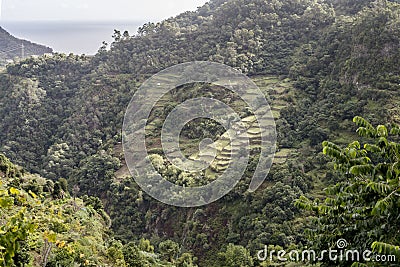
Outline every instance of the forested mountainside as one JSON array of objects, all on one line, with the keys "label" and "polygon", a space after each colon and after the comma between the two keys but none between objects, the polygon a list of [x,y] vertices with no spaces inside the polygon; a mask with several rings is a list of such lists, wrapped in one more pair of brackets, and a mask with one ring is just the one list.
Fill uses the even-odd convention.
[{"label": "forested mountainside", "polygon": [[[105,232],[116,240],[117,252],[111,256],[121,259],[120,266],[145,266],[149,258],[175,266],[278,266],[284,263],[260,262],[256,252],[268,245],[273,249],[303,249],[311,246],[321,250],[335,246],[338,238],[345,238],[352,247],[370,248],[381,253],[398,253],[400,240],[396,227],[399,213],[398,182],[398,135],[400,88],[400,5],[397,1],[298,0],[213,0],[193,12],[187,12],[159,23],[146,23],[134,35],[116,30],[113,36],[115,40],[110,46],[103,45],[94,57],[58,54],[28,59],[9,66],[0,76],[0,152],[28,171],[60,184],[68,182],[70,195],[85,198],[98,197],[111,219],[111,228]],[[121,149],[121,130],[125,110],[131,98],[144,80],[160,70],[178,63],[196,60],[225,63],[249,75],[269,100],[277,127],[278,149],[273,166],[263,186],[254,193],[247,192],[248,184],[257,161],[257,154],[253,154],[243,179],[231,193],[213,204],[199,208],[178,208],[161,204],[141,191],[127,170]],[[194,181],[199,177],[187,177],[173,169],[161,153],[158,139],[163,119],[174,107],[189,97],[202,96],[202,88],[217,98],[227,93],[209,85],[192,84],[191,89],[165,97],[154,110],[148,124],[151,131],[146,141],[159,172],[178,184]],[[187,125],[182,134],[182,147],[187,156],[193,155],[199,139],[210,137],[216,142],[221,142],[222,129],[214,122],[201,120]],[[242,118],[251,120],[251,114],[232,96],[232,104],[238,108]],[[29,247],[14,247],[18,251],[37,251],[45,247],[27,242],[18,242]],[[129,243],[135,253],[137,262],[128,262],[124,250]],[[349,262],[323,262],[322,266],[349,266]],[[49,254],[49,261],[57,262],[58,249]],[[29,192],[17,183],[13,189]],[[304,266],[309,263],[293,264],[287,266]],[[161,257],[148,255],[154,251]],[[97,241],[85,241],[88,246]],[[360,138],[355,134],[358,125]],[[97,242],[107,242],[107,237]]]},{"label": "forested mountainside", "polygon": [[16,58],[26,57],[34,55],[42,55],[46,53],[52,53],[52,49],[48,47],[41,45],[36,44],[26,40],[22,40],[15,37],[10,34],[0,26],[0,66],[5,65],[6,60],[12,60]]}]

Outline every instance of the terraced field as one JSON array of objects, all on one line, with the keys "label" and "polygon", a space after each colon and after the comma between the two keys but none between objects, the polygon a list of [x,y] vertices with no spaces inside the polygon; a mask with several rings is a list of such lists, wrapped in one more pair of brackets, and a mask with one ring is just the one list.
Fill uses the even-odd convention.
[{"label": "terraced field", "polygon": [[[260,134],[268,134],[268,130],[275,126],[274,122],[269,116],[269,108],[261,106],[252,114],[242,117],[240,122],[236,124],[232,131],[228,131],[215,138],[213,143],[199,149],[200,140],[195,140],[183,137],[180,138],[180,148],[185,156],[191,160],[201,162],[208,162],[210,167],[205,170],[205,174],[207,178],[212,180],[216,178],[229,167],[232,157],[240,153],[241,148],[247,145],[248,139],[251,153],[259,151],[262,140]],[[265,95],[271,109],[274,119],[278,119],[282,108],[286,107],[293,96],[292,85],[289,80],[281,80],[277,77],[261,76],[252,78],[255,83]],[[149,154],[162,154],[162,149],[160,136],[163,120],[161,114],[178,103],[171,95],[165,95],[155,106],[146,127],[146,134],[147,138],[146,143]],[[277,148],[274,160],[274,164],[283,164],[291,154],[297,152],[292,149],[281,149]],[[232,100],[228,99],[229,105],[236,110],[243,108],[243,101]],[[127,169],[125,165],[115,175],[120,179],[127,176]],[[257,94],[249,90],[243,96],[250,99]],[[260,128],[255,115],[256,113],[263,121],[264,128]],[[232,145],[230,137],[235,138],[239,141]]]},{"label": "terraced field", "polygon": [[[241,147],[246,145],[247,136],[250,141],[250,147],[251,151],[255,151],[261,146],[261,133],[265,134],[268,129],[260,129],[256,116],[252,115],[246,117],[241,120],[242,129],[236,129],[240,133],[237,137],[244,140],[242,145],[231,146],[229,137],[232,133],[225,132],[214,144],[210,145],[205,149],[188,157],[193,160],[203,160],[208,162],[213,159],[209,169],[206,170],[206,177],[212,179],[216,177],[228,168],[232,155],[239,153]],[[290,95],[291,84],[288,80],[282,81],[275,77],[257,77],[253,80],[261,90],[270,100],[270,108],[275,119],[280,118],[280,110],[288,105],[287,99]],[[278,149],[275,156],[274,164],[284,164],[289,155],[295,151],[291,149]],[[266,107],[260,107],[258,112],[266,116],[268,116]],[[272,120],[269,126],[273,127],[274,123]],[[245,97],[251,96],[252,93],[245,95]],[[267,117],[264,117],[264,119],[271,119]],[[216,156],[214,160],[214,155]]]}]

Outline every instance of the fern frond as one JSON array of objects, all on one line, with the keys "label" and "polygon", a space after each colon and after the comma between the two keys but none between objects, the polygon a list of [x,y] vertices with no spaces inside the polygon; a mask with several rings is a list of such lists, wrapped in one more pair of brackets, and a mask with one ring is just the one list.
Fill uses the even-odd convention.
[{"label": "fern frond", "polygon": [[386,195],[391,191],[391,187],[387,184],[383,183],[371,182],[367,185],[367,189],[368,188],[377,193],[381,195]]},{"label": "fern frond", "polygon": [[352,166],[349,171],[352,174],[357,176],[362,175],[371,174],[373,171],[374,170],[374,166],[371,164],[363,164],[365,165],[360,165]]}]

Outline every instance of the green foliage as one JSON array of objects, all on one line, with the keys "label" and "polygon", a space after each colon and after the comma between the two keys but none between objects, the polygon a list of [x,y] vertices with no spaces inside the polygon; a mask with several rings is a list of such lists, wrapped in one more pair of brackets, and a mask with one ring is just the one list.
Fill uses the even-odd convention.
[{"label": "green foliage", "polygon": [[[73,266],[77,264],[84,266],[151,266],[151,262],[155,263],[156,259],[149,261],[136,246],[134,260],[132,255],[130,246],[124,247],[120,241],[110,238],[109,221],[108,215],[104,212],[102,202],[96,197],[86,197],[83,201],[77,198],[71,199],[68,194],[64,195],[63,199],[53,198],[54,191],[45,193],[43,189],[39,190],[43,194],[37,195],[31,191],[24,191],[25,186],[31,183],[31,179],[35,179],[38,187],[45,187],[48,183],[45,179],[27,174],[23,175],[17,171],[12,174],[8,171],[8,177],[2,174],[0,182],[0,213],[2,217],[0,225],[0,266]],[[12,170],[19,170],[8,159],[1,155],[2,161],[0,166],[2,170],[6,167]],[[143,239],[141,245],[147,252],[154,252],[154,248],[148,240]],[[61,179],[56,183],[61,191],[66,189],[67,183]],[[21,187],[17,188],[12,186],[15,179],[19,179]],[[133,263],[138,256],[144,258],[137,265]],[[163,266],[160,262],[159,266]]]},{"label": "green foliage", "polygon": [[0,176],[6,178],[19,177],[21,176],[23,172],[17,168],[14,164],[12,164],[8,158],[7,158],[2,154],[0,154]]},{"label": "green foliage", "polygon": [[176,266],[179,267],[196,267],[198,266],[194,264],[195,259],[193,259],[193,256],[189,253],[183,253],[176,261]]},{"label": "green foliage", "polygon": [[79,194],[95,195],[99,195],[103,192],[106,192],[109,188],[111,183],[114,176],[114,172],[120,167],[120,161],[116,158],[109,155],[104,152],[101,152],[97,154],[89,157],[81,162],[80,168],[73,173],[73,182],[79,186]]},{"label": "green foliage", "polygon": [[111,261],[113,266],[121,266],[121,267],[125,266],[125,261],[123,251],[123,246],[121,242],[119,241],[112,241],[107,250],[107,255],[110,260]]},{"label": "green foliage", "polygon": [[399,136],[394,129],[399,126],[394,126],[389,130],[386,126],[382,125],[375,127],[366,120],[360,117],[355,117],[354,121],[359,127],[357,131],[360,136],[368,138],[364,145],[356,141],[343,148],[329,142],[323,142],[323,153],[332,158],[335,168],[346,175],[346,180],[329,187],[325,190],[327,197],[321,204],[303,197],[296,202],[297,206],[315,213],[317,217],[314,222],[315,228],[310,233],[313,246],[322,251],[327,244],[331,245],[341,238],[347,239],[352,249],[372,249],[375,253],[389,255],[399,255],[400,236],[398,232],[397,221],[399,214],[399,199],[398,195],[400,188],[399,182],[400,168],[399,157],[400,149]]},{"label": "green foliage", "polygon": [[154,253],[154,245],[153,247],[148,239],[141,238],[139,242],[139,248],[140,250],[145,252]]},{"label": "green foliage", "polygon": [[372,244],[372,249],[378,253],[385,255],[393,255],[398,259],[400,256],[400,247],[398,246],[393,245],[381,242],[377,242],[377,241]]},{"label": "green foliage", "polygon": [[10,188],[4,188],[2,180],[0,182],[0,214],[4,215],[8,215],[5,219],[5,224],[3,221],[0,227],[0,264],[3,266],[13,266],[15,257],[22,252],[21,248],[22,242],[26,242],[30,234],[32,234],[35,228],[35,224],[31,216],[28,214],[27,209],[29,205],[20,206],[14,205],[15,200],[25,204],[28,197],[18,190],[12,187]]},{"label": "green foliage", "polygon": [[253,260],[251,256],[249,251],[245,248],[241,246],[237,246],[233,244],[228,244],[226,251],[227,252],[220,253],[220,257],[222,258],[222,265],[220,266],[229,267],[249,267],[254,266]]},{"label": "green foliage", "polygon": [[171,240],[167,240],[162,242],[159,244],[159,250],[164,259],[169,261],[170,262],[175,262],[175,260],[178,254],[179,250],[179,245],[173,241]]},{"label": "green foliage", "polygon": [[[182,251],[189,251],[197,257],[199,266],[218,267],[217,255],[226,244],[233,243],[246,249],[252,254],[267,244],[301,247],[306,241],[303,232],[308,223],[293,202],[304,194],[317,200],[326,185],[340,183],[326,190],[330,197],[320,207],[303,197],[298,203],[317,213],[331,214],[333,220],[324,228],[326,240],[314,241],[313,245],[331,244],[346,231],[361,245],[378,241],[375,249],[399,245],[384,239],[392,233],[390,225],[396,223],[389,211],[396,206],[393,181],[397,175],[398,165],[388,163],[395,156],[392,137],[400,132],[400,127],[395,125],[374,127],[367,120],[355,119],[359,127],[358,133],[368,139],[365,144],[357,141],[342,149],[342,145],[354,139],[351,121],[358,113],[374,123],[381,120],[398,121],[400,116],[399,108],[399,4],[394,1],[301,0],[291,1],[239,0],[213,0],[193,12],[188,12],[158,23],[145,23],[134,36],[115,30],[110,50],[104,44],[94,57],[58,54],[28,59],[8,66],[0,76],[0,151],[27,170],[52,180],[29,175],[0,156],[0,176],[12,178],[6,185],[36,197],[49,208],[39,216],[40,224],[45,226],[35,240],[38,254],[50,251],[47,264],[68,266],[74,263],[92,265],[98,264],[144,266],[173,265],[169,262],[161,263],[152,249],[167,240],[177,243]],[[251,76],[268,96],[274,112],[278,131],[278,153],[266,183],[254,194],[246,193],[252,170],[257,164],[257,156],[253,156],[245,175],[233,192],[214,204],[200,209],[175,209],[154,201],[137,186],[124,165],[121,146],[121,127],[126,106],[142,81],[152,74],[174,64],[194,60],[209,60],[227,64]],[[155,125],[148,135],[156,166],[169,180],[181,185],[195,186],[207,183],[202,175],[182,173],[164,159],[155,136],[168,112],[181,101],[197,96],[212,96],[235,105],[240,115],[250,115],[227,90],[194,85],[194,90],[174,90],[165,103],[155,108],[149,121]],[[187,141],[183,146],[188,154],[197,143],[190,139],[208,137],[215,139],[224,132],[218,124],[210,120],[199,120],[188,124],[180,136]],[[189,255],[177,253],[164,259],[180,266],[193,265]],[[348,203],[354,213],[340,217],[343,207],[333,208],[334,197],[339,191],[342,203]],[[335,158],[336,170],[327,170],[326,159],[319,152],[320,142],[328,139],[334,142],[324,143],[323,152]],[[110,224],[116,237],[129,244],[122,248],[125,264],[121,260],[121,244],[108,241]],[[31,250],[30,241],[22,243],[16,258],[23,259]],[[53,241],[54,233],[59,241],[56,245],[43,237],[46,230]],[[366,210],[351,203],[367,199]],[[372,221],[358,219],[359,213]],[[45,212],[53,209],[55,214],[47,216]],[[58,217],[59,206],[66,210]],[[360,231],[369,227],[375,231]],[[389,222],[381,222],[389,215]],[[383,232],[382,240],[376,239]]]},{"label": "green foliage", "polygon": [[123,253],[125,260],[126,263],[128,267],[139,267],[146,266],[144,257],[140,252],[139,248],[134,244],[132,243],[130,243],[125,246],[124,245]]}]

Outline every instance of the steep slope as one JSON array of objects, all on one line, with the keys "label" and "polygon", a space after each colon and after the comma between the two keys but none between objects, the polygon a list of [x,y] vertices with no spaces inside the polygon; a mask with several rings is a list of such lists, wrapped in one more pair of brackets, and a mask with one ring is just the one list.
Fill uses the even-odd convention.
[{"label": "steep slope", "polygon": [[[180,62],[195,60],[210,60],[225,63],[251,74],[269,74],[288,75],[296,48],[312,40],[316,40],[320,31],[332,23],[334,12],[329,5],[309,0],[273,2],[257,0],[236,0],[234,1],[213,1],[194,12],[189,12],[157,24],[145,24],[134,37],[116,31],[114,35],[115,39],[110,51],[103,49],[91,60],[82,57],[57,55],[52,57],[28,60],[8,67],[7,72],[12,75],[1,77],[5,90],[1,93],[10,95],[27,94],[22,88],[32,87],[31,92],[38,95],[26,106],[26,111],[16,110],[10,113],[9,107],[18,106],[21,101],[20,97],[2,98],[6,116],[7,138],[1,138],[2,151],[18,163],[38,172],[43,168],[50,173],[42,173],[50,178],[56,174],[49,163],[52,155],[45,152],[55,151],[50,147],[66,143],[73,154],[73,165],[77,165],[83,158],[96,152],[102,145],[97,141],[101,139],[103,144],[118,134],[121,126],[125,108],[134,92],[146,76],[164,68]],[[17,141],[12,139],[27,136],[32,128],[42,129],[32,136],[35,145],[31,146],[26,142]],[[15,119],[25,122],[25,127],[10,127]],[[30,153],[14,155],[19,149]]]},{"label": "steep slope", "polygon": [[4,64],[7,60],[11,60],[15,58],[27,57],[32,55],[36,55],[38,56],[42,55],[46,53],[52,53],[52,49],[48,47],[41,45],[36,44],[25,40],[19,39],[15,37],[10,34],[4,29],[0,27],[0,64]]},{"label": "steep slope", "polygon": [[[225,261],[219,257],[230,242],[247,248],[253,256],[265,244],[274,244],[282,247],[301,248],[307,241],[303,233],[307,223],[293,203],[300,195],[318,196],[325,185],[336,182],[337,174],[325,168],[326,159],[319,153],[321,141],[328,139],[342,144],[353,135],[351,119],[356,115],[362,115],[372,122],[399,121],[399,98],[400,70],[398,66],[400,51],[400,37],[399,5],[390,1],[310,1],[306,0],[288,1],[232,0],[228,1],[212,1],[194,12],[188,12],[156,24],[145,24],[134,37],[116,30],[110,51],[104,47],[94,58],[60,55],[32,58],[8,67],[6,72],[0,76],[0,115],[0,151],[29,170],[55,180],[63,176],[80,188],[79,195],[95,195],[101,198],[113,221],[112,226],[117,236],[127,241],[137,241],[142,234],[156,245],[167,239],[173,239],[181,245],[181,252],[192,251],[199,257],[200,266],[225,266]],[[228,64],[250,75],[270,98],[278,130],[278,150],[276,162],[262,188],[252,195],[246,191],[253,164],[234,191],[216,203],[200,209],[179,209],[158,203],[140,190],[124,167],[120,141],[120,132],[125,109],[131,97],[146,77],[168,66],[190,60],[210,60]],[[200,121],[204,127],[187,126],[187,138],[183,146],[188,156],[198,157],[193,148],[203,136],[211,137],[218,143],[225,144],[218,126]],[[165,117],[180,98],[159,103],[159,118]],[[162,125],[162,120],[153,119],[148,125],[154,136]],[[157,139],[150,138],[152,151],[163,160]],[[221,150],[218,165],[224,167],[226,157]],[[249,133],[257,137],[257,129],[251,129]],[[168,171],[169,163],[164,161],[163,170]],[[251,121],[251,116],[245,116],[241,119]],[[180,182],[179,177],[172,175],[174,180]],[[214,96],[222,92],[214,90]],[[209,176],[219,172],[214,170]]]},{"label": "steep slope", "polygon": [[[103,209],[103,205],[98,198],[86,196],[82,199],[71,197],[67,191],[66,179],[62,179],[58,182],[54,183],[39,176],[27,173],[10,162],[4,155],[0,154],[0,210],[1,214],[0,233],[0,265],[5,266],[83,266],[158,266],[162,267],[173,266],[162,256],[154,253],[154,248],[148,240],[142,239],[138,247],[132,243],[122,245],[121,241],[114,239],[110,226],[110,219]],[[176,260],[187,267],[194,267],[191,254],[186,254]]]},{"label": "steep slope", "polygon": [[[102,209],[85,203],[80,199],[72,199],[65,192],[66,188],[61,182],[54,183],[39,176],[26,173],[20,168],[15,166],[6,158],[0,154],[0,209],[2,216],[2,221],[0,225],[0,263],[4,266],[21,266],[27,264],[31,266],[55,266],[55,260],[59,258],[59,264],[65,264],[69,262],[83,263],[106,262],[106,258],[95,251],[106,251],[105,238],[107,238],[107,223],[108,217]],[[86,240],[92,240],[89,245]]]}]

